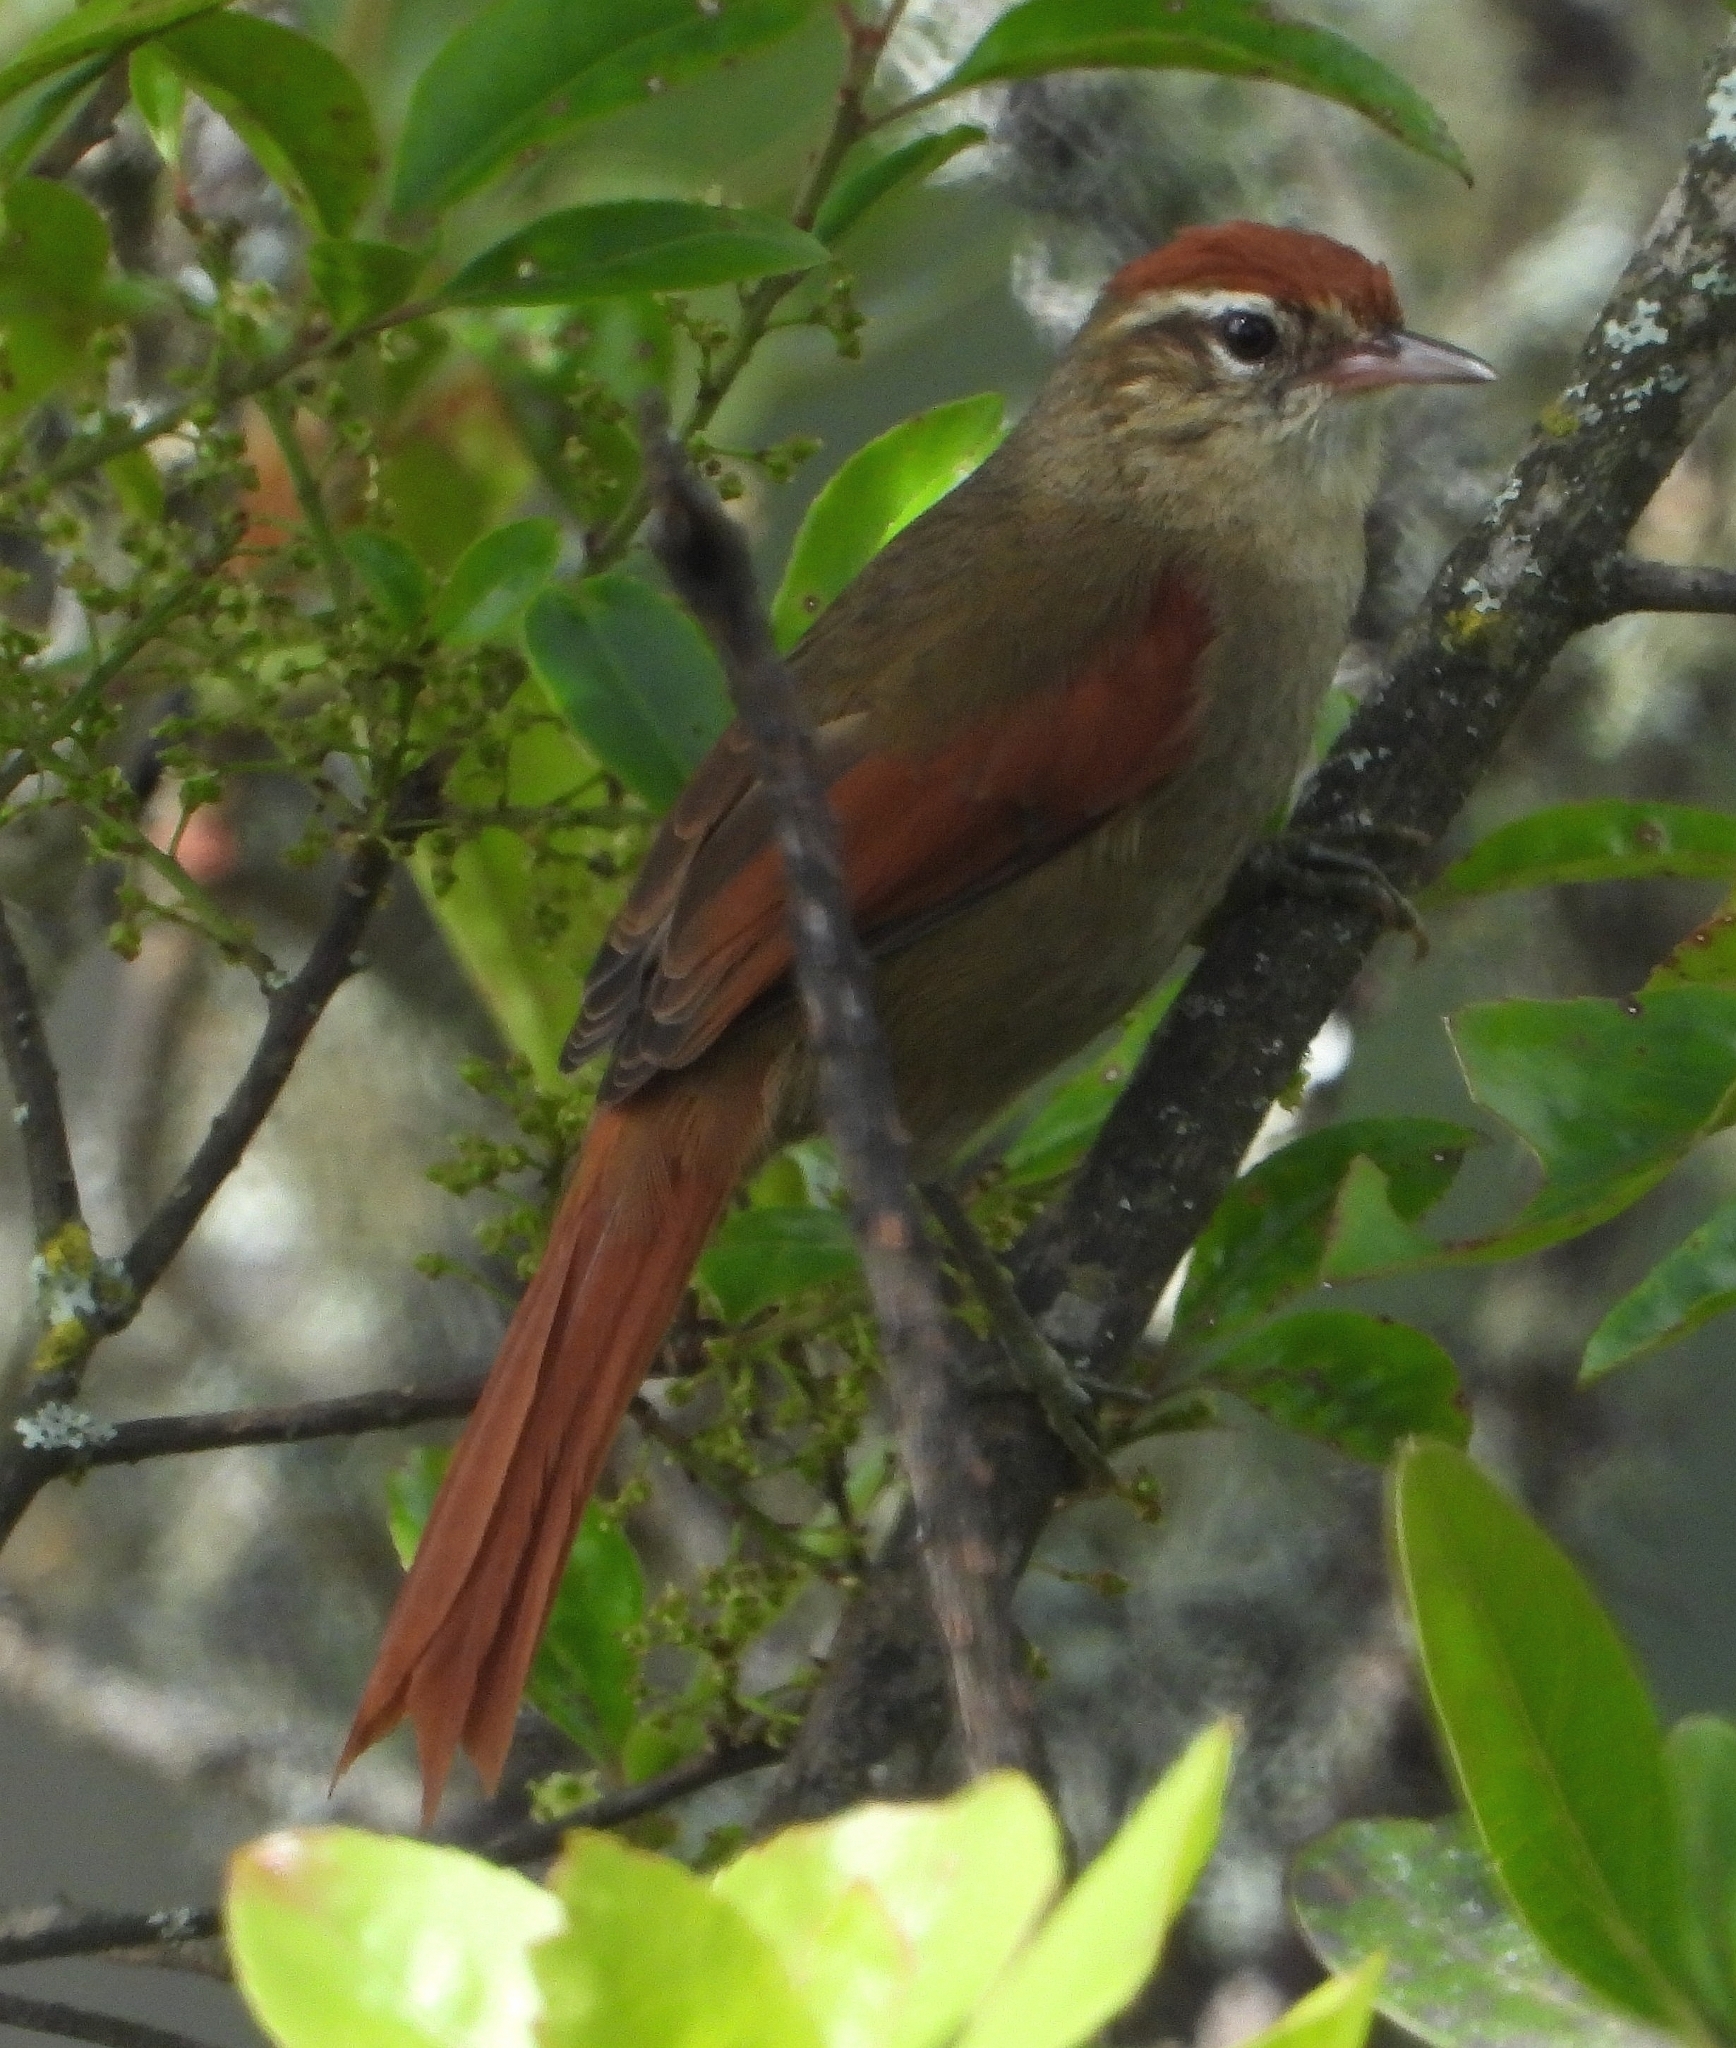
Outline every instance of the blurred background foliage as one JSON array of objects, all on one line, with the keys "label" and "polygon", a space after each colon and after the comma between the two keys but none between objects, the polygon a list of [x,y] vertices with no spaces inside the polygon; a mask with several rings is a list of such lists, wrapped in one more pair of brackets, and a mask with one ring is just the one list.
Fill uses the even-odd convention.
[{"label": "blurred background foliage", "polygon": [[[179,1172],[259,1029],[258,955],[295,960],[324,919],[345,818],[380,802],[381,702],[366,747],[319,722],[315,593],[344,594],[347,659],[377,667],[422,633],[442,643],[452,813],[423,842],[271,1119],[136,1322],[97,1354],[87,1398],[112,1418],[451,1380],[482,1365],[584,1115],[585,1087],[543,1088],[624,873],[724,709],[709,655],[629,560],[633,400],[660,383],[691,404],[726,353],[734,287],[499,309],[474,302],[548,250],[488,252],[550,212],[633,198],[786,213],[829,120],[845,45],[835,13],[792,6],[787,34],[551,140],[532,137],[492,182],[434,170],[364,216],[473,301],[318,370],[290,413],[271,393],[242,401],[160,465],[129,458],[44,546],[21,523],[0,530],[11,628],[69,667],[89,658],[70,559],[115,580],[157,532],[162,577],[233,511],[259,567],[200,597],[203,628],[142,666],[87,765],[91,835],[64,805],[19,806],[0,838],[0,880],[45,998],[97,1245],[122,1245]],[[1404,402],[1372,534],[1371,584],[1340,682],[1353,691],[1545,401],[1676,168],[1723,16],[1711,0],[1331,0],[1311,12],[1408,80],[1446,119],[1475,185],[1320,97],[1221,77],[1086,70],[980,89],[935,107],[928,168],[849,226],[842,268],[799,290],[703,424],[700,457],[750,528],[786,640],[851,569],[851,533],[827,533],[826,484],[871,440],[927,415],[857,474],[858,538],[983,453],[1114,265],[1196,219],[1246,214],[1332,232],[1391,262],[1413,324],[1486,354],[1503,374],[1488,397]],[[1288,1853],[1347,1814],[1437,1811],[1445,1796],[1410,1685],[1380,1553],[1376,1460],[1404,1427],[1455,1428],[1563,1534],[1623,1621],[1669,1714],[1731,1706],[1736,1522],[1723,1505],[1736,1421],[1720,1321],[1582,1388],[1581,1355],[1614,1304],[1733,1192],[1736,1166],[1701,1120],[1670,1178],[1614,1220],[1505,1264],[1422,1265],[1362,1284],[1353,1306],[1414,1330],[1391,1418],[1285,1405],[1282,1345],[1244,1356],[1207,1428],[1151,1436],[1129,1455],[1163,1514],[1096,1499],[1061,1515],[1021,1596],[1070,1825],[1094,1845],[1208,1714],[1241,1714],[1249,1746],[1166,1993],[1168,2022],[1222,2040],[1282,2007],[1306,1968],[1282,1905]],[[16,1897],[204,1894],[217,1856],[265,1820],[312,1817],[396,1575],[390,1534],[410,1541],[429,1467],[379,1438],[156,1464],[45,1491],[0,1560],[0,1684],[15,1765],[0,1776]],[[651,1771],[717,1727],[780,1720],[889,1499],[883,1424],[823,1149],[777,1164],[728,1226],[617,1465],[622,1494],[575,1558],[627,1662],[584,1640],[550,1643],[517,1776]],[[1625,994],[1720,901],[1731,868],[1711,856],[1687,878],[1440,893],[1427,954],[1384,947],[1269,1133],[1272,1144],[1364,1118],[1417,1120],[1357,1196],[1453,1240],[1496,1229],[1534,1190],[1536,1165],[1470,1097],[1443,1018],[1474,1002]],[[222,62],[190,27],[176,65],[134,60],[133,105],[41,201],[57,250],[77,242],[66,194],[95,207],[115,251],[65,318],[134,337],[93,396],[116,413],[162,403],[217,326],[244,351],[317,293],[342,323],[430,286],[341,249],[363,178],[306,178],[249,129],[276,182],[219,114]],[[1544,805],[1609,796],[1734,809],[1731,626],[1719,619],[1636,617],[1584,636],[1558,666],[1460,830],[1459,850]],[[316,0],[271,15],[341,55],[397,151],[418,81],[478,10],[457,0]],[[1004,1140],[981,1220],[1006,1231],[1072,1156],[1149,1016]],[[1667,482],[1634,545],[1668,561],[1736,561],[1728,424],[1720,420]],[[902,93],[928,91],[1002,11],[985,0],[915,0],[885,61]],[[33,1344],[30,1210],[6,1125],[0,1248],[13,1360]],[[399,1825],[415,1810],[406,1756],[385,1755],[354,1775],[349,1812]],[[1341,1315],[1315,1264],[1247,1295],[1259,1314]],[[31,425],[33,461],[58,461],[94,392],[69,390]],[[1345,1358],[1372,1341],[1390,1387],[1391,1340],[1338,1322],[1284,1340]],[[14,382],[0,430],[19,432],[35,357],[10,301]],[[0,66],[60,12],[7,0]],[[653,645],[680,698],[636,701],[632,653]],[[1196,1327],[1217,1331],[1226,1296],[1203,1259],[1189,1282]],[[13,170],[53,143],[15,110],[0,140]],[[682,1822],[690,1844],[749,1809],[719,1792]],[[296,472],[313,473],[330,531],[306,535]]]}]

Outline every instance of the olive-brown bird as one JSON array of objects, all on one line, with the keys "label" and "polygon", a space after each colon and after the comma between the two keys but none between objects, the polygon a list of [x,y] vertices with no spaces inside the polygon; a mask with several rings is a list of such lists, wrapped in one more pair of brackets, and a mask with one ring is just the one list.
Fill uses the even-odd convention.
[{"label": "olive-brown bird", "polygon": [[[791,658],[837,818],[853,915],[877,962],[877,995],[902,1111],[924,1168],[932,1169],[1015,1094],[1104,1030],[1159,979],[1290,789],[1364,577],[1363,520],[1378,478],[1378,425],[1364,394],[1397,385],[1481,382],[1494,374],[1473,355],[1408,333],[1387,271],[1336,240],[1241,222],[1189,231],[1117,273],[1022,421],[981,469],[891,542],[811,629]],[[792,992],[781,862],[748,740],[732,726],[708,755],[663,826],[592,971],[565,1062],[610,1054],[599,1106],[551,1234],[447,1473],[349,1734],[344,1766],[408,1715],[415,1724],[430,1815],[460,1745],[492,1787],[583,1505],[731,1189],[769,1150],[814,1128],[814,1077]]]}]

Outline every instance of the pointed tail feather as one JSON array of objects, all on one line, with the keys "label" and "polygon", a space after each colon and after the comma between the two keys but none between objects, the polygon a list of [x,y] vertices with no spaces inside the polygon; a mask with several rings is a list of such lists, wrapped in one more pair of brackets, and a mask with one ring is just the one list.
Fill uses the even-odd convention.
[{"label": "pointed tail feather", "polygon": [[415,1724],[424,1788],[424,1821],[433,1818],[455,1751],[463,1746],[492,1790],[503,1766],[524,1684],[582,1512],[621,1422],[673,1315],[711,1227],[763,1140],[767,1060],[757,1059],[725,1072],[669,1079],[595,1118],[538,1270],[520,1303],[442,1485],[347,1738],[338,1773],[406,1716]]}]

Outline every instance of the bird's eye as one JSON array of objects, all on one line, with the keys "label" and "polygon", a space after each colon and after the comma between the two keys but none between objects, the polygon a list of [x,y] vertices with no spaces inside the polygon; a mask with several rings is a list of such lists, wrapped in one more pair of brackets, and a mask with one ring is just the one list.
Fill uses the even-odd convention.
[{"label": "bird's eye", "polygon": [[1266,360],[1278,349],[1280,337],[1276,321],[1262,313],[1241,309],[1225,313],[1218,323],[1218,333],[1226,349],[1236,361],[1255,365]]}]

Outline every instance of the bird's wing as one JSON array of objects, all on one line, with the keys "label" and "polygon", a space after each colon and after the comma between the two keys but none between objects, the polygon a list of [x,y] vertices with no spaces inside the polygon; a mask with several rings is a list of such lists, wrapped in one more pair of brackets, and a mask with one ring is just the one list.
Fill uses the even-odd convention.
[{"label": "bird's wing", "polygon": [[[890,950],[1055,854],[1114,813],[1144,797],[1187,758],[1195,723],[1199,661],[1214,632],[1208,608],[1192,586],[1174,572],[1160,579],[1139,627],[1089,658],[1055,687],[1029,691],[920,752],[873,744],[868,714],[851,713],[820,725],[815,742],[840,836],[847,890],[858,929],[876,954]],[[659,1071],[687,1066],[788,972],[791,961],[782,871],[768,798],[756,776],[747,735],[733,725],[703,762],[666,821],[588,979],[584,1004],[565,1054],[570,1067],[608,1047],[614,1053],[604,1097],[620,1101]]]}]

